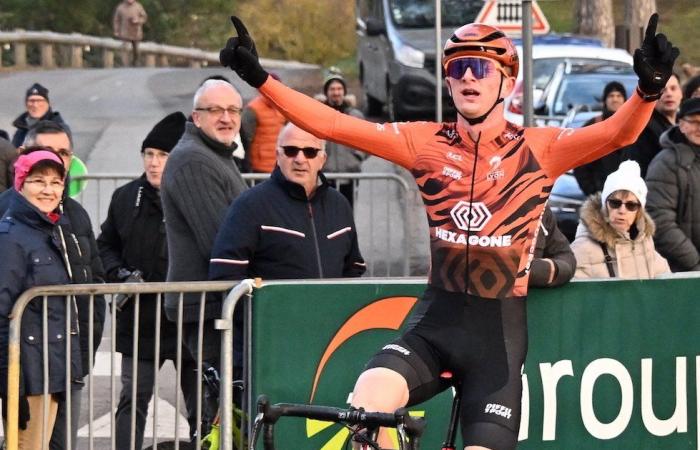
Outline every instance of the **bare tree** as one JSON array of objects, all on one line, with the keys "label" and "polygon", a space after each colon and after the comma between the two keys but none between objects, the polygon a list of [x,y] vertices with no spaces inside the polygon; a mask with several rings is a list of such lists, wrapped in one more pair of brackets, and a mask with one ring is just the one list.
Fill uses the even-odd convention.
[{"label": "bare tree", "polygon": [[[614,32],[615,34],[613,11],[612,0],[576,0],[575,9],[575,20],[578,25],[576,32],[583,35],[599,37],[607,47],[612,47],[614,43]],[[635,0],[626,0],[633,2]]]},{"label": "bare tree", "polygon": [[643,33],[649,18],[653,13],[657,11],[656,0],[625,0],[624,9],[624,22],[629,28],[629,45],[631,49],[638,47],[643,39]]}]

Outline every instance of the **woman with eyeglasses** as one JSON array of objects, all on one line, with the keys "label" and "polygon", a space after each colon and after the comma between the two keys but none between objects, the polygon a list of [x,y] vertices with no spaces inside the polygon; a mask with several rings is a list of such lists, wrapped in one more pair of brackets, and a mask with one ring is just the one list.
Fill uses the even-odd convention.
[{"label": "woman with eyeglasses", "polygon": [[668,263],[655,249],[653,239],[655,228],[653,221],[644,209],[647,193],[647,187],[640,175],[640,168],[637,162],[630,160],[621,163],[618,169],[606,178],[602,193],[593,194],[581,207],[581,218],[575,239],[571,246],[577,261],[576,278],[602,278],[613,277],[631,279],[647,279],[671,272]]},{"label": "woman with eyeglasses", "polygon": [[[65,167],[59,156],[48,148],[26,149],[15,163],[14,188],[9,208],[0,221],[0,310],[0,396],[3,401],[3,415],[5,431],[7,436],[7,392],[8,348],[10,316],[13,306],[23,292],[34,286],[70,284],[70,273],[65,252],[65,240],[61,224],[63,220],[59,208],[64,188]],[[77,320],[73,298],[68,305],[64,296],[35,297],[25,308],[21,323],[19,399],[19,449],[42,449],[42,433],[45,404],[47,409],[46,447],[51,436],[56,417],[59,396],[66,391],[68,368],[66,364],[67,338],[70,337],[71,351],[71,379],[81,375],[80,349]],[[43,341],[48,341],[48,390],[44,387]],[[45,308],[47,336],[43,335],[43,314]],[[66,323],[68,313],[71,317],[68,333]]]}]

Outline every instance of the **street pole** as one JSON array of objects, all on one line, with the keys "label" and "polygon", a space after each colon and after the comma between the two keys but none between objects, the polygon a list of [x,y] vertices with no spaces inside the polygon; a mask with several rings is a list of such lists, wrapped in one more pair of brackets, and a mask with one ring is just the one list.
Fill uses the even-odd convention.
[{"label": "street pole", "polygon": [[443,118],[442,103],[442,73],[441,56],[442,52],[441,13],[441,0],[435,0],[435,10],[436,14],[435,25],[436,34],[435,63],[436,111],[436,122],[441,123]]},{"label": "street pole", "polygon": [[523,71],[523,108],[524,126],[529,127],[533,125],[533,83],[532,60],[532,47],[533,43],[532,30],[532,0],[522,0],[522,41],[523,59],[521,67]]}]

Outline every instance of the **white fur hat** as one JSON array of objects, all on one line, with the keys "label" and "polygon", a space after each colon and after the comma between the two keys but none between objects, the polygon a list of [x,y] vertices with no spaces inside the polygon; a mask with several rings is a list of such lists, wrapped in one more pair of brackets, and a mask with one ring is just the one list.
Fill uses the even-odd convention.
[{"label": "white fur hat", "polygon": [[634,194],[643,207],[645,207],[647,192],[647,187],[640,175],[640,168],[638,162],[631,160],[626,160],[621,163],[618,169],[607,177],[603,188],[601,198],[604,209],[605,207],[607,198],[616,191],[621,190],[625,190]]}]

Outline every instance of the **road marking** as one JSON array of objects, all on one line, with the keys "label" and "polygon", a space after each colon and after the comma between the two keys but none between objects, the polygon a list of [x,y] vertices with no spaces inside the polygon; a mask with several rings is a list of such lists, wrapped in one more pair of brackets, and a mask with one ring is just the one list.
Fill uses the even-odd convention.
[{"label": "road marking", "polygon": [[[157,438],[175,439],[175,408],[169,402],[159,398],[158,401],[158,411]],[[111,413],[107,413],[93,421],[93,438],[111,438]],[[153,438],[153,407],[154,403],[152,400],[149,405],[144,433],[144,444],[147,443],[146,438]],[[178,432],[180,438],[188,439],[189,433],[189,426],[185,417],[180,413]],[[78,429],[78,437],[89,437],[89,428],[87,424]]]}]

